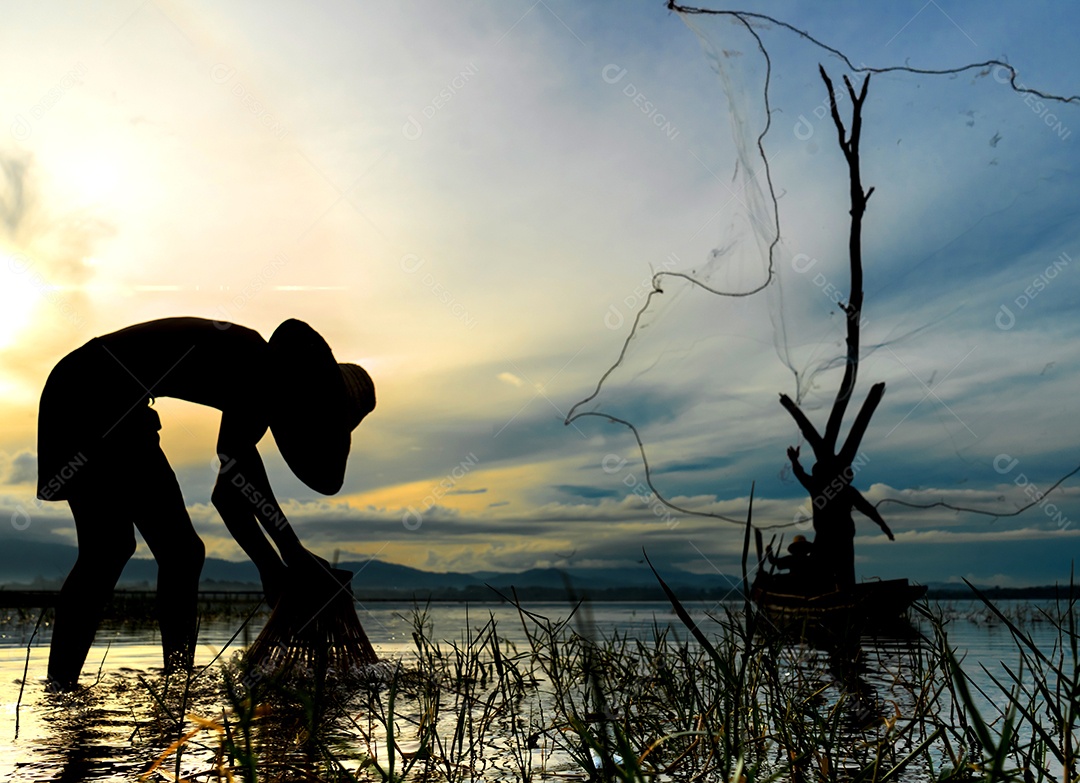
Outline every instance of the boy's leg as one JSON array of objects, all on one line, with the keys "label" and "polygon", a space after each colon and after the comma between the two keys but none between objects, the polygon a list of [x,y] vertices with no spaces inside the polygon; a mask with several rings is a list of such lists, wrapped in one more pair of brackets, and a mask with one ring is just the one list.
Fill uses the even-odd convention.
[{"label": "boy's leg", "polygon": [[176,476],[159,447],[145,456],[145,461],[140,467],[139,494],[141,498],[140,511],[135,523],[151,551],[158,565],[157,592],[157,607],[166,669],[190,668],[193,663],[196,633],[198,586],[205,553],[204,545],[193,528]]},{"label": "boy's leg", "polygon": [[77,530],[79,549],[78,557],[60,592],[50,650],[48,677],[57,686],[65,689],[75,686],[101,620],[104,608],[126,563],[133,553],[136,545],[133,526],[129,517],[116,508],[116,503],[124,503],[121,498],[107,499],[92,493],[69,500]]}]

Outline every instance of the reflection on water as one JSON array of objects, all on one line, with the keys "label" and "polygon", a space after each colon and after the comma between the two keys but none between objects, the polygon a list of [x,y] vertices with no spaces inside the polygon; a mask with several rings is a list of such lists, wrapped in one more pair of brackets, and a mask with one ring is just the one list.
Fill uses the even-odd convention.
[{"label": "reflection on water", "polygon": [[[197,664],[210,667],[192,681],[163,678],[156,630],[153,626],[103,628],[90,655],[78,691],[68,694],[46,694],[43,680],[48,659],[49,627],[44,627],[29,647],[28,677],[18,712],[18,733],[16,737],[16,706],[35,617],[11,618],[0,627],[0,699],[4,714],[0,726],[0,778],[15,780],[132,780],[161,763],[158,780],[207,772],[222,752],[224,731],[222,667],[214,661],[227,660],[254,639],[265,616],[241,628],[239,620],[218,620],[202,626]],[[864,642],[856,655],[835,656],[803,648],[791,660],[803,676],[819,677],[825,690],[843,691],[848,697],[846,719],[852,731],[889,717],[913,673],[911,640]],[[1007,632],[970,606],[950,609],[955,618],[950,627],[950,642],[965,653],[964,668],[992,690],[979,664],[997,672],[999,660],[1012,661],[1017,653]],[[502,638],[519,647],[528,647],[518,612],[510,606],[437,604],[429,611],[429,638],[462,645],[494,616]],[[650,639],[655,628],[672,625],[682,637],[686,635],[666,603],[604,603],[592,605],[591,620],[596,634],[620,633],[633,638]],[[360,618],[381,659],[413,661],[413,606],[405,604],[374,604],[359,608]],[[536,605],[529,609],[553,619],[569,613],[563,605]],[[1032,623],[1030,629],[1036,644],[1051,643],[1049,626]],[[716,610],[715,603],[696,612],[707,628],[706,610]],[[170,745],[188,733],[179,753]]]},{"label": "reflection on water", "polygon": [[52,779],[64,781],[102,780],[112,778],[134,778],[141,770],[138,763],[130,758],[131,745],[125,741],[132,731],[132,713],[125,699],[126,686],[121,682],[108,684],[106,688],[87,688],[77,693],[34,698],[32,710],[38,722],[36,735],[30,740],[29,726],[23,726],[24,745],[32,754],[20,754],[15,760],[15,772],[27,779]]}]

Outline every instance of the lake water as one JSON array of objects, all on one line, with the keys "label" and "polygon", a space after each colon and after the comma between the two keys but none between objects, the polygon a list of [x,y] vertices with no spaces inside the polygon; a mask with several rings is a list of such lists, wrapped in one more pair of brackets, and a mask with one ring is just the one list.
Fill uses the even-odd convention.
[{"label": "lake water", "polygon": [[[26,781],[53,780],[135,780],[154,759],[146,748],[156,747],[159,753],[166,744],[152,736],[153,689],[161,684],[159,648],[154,627],[106,627],[100,631],[83,672],[82,684],[103,683],[73,696],[46,694],[43,683],[48,657],[49,628],[41,628],[31,643],[36,611],[32,617],[9,617],[0,629],[0,779]],[[1014,667],[1018,657],[1015,644],[1005,627],[979,604],[962,602],[943,606],[949,619],[949,640],[964,656],[963,667],[988,694],[995,689],[981,667],[1000,674],[1000,661]],[[512,606],[491,604],[439,604],[429,606],[429,638],[451,642],[465,639],[469,628],[480,629],[494,614],[500,635],[523,648],[527,646],[519,614]],[[600,603],[590,606],[589,626],[595,634],[619,633],[645,639],[652,637],[654,627],[671,625],[682,638],[687,633],[666,603]],[[412,659],[414,605],[402,603],[371,603],[358,607],[358,616],[381,659]],[[226,659],[249,643],[260,629],[256,621],[241,629],[241,620],[220,620],[203,625],[196,662],[204,666],[219,656]],[[1040,622],[1031,604],[1000,602],[1007,615],[1025,618],[1025,627],[1037,645],[1049,652],[1058,635],[1050,623]],[[567,616],[567,605],[537,604],[526,608],[551,619]],[[880,672],[871,670],[869,680],[890,678],[887,649],[877,657]],[[718,611],[715,603],[697,606],[694,611],[708,630],[707,611]]]}]

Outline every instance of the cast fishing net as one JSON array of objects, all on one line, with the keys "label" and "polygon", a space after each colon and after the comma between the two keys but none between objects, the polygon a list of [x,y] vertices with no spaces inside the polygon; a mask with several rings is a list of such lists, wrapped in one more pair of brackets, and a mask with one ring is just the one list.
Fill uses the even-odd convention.
[{"label": "cast fishing net", "polygon": [[856,86],[871,75],[863,116],[861,159],[863,186],[876,188],[866,210],[862,240],[865,302],[862,314],[859,377],[844,425],[845,433],[872,383],[886,382],[886,394],[858,453],[855,483],[888,518],[918,529],[943,529],[986,516],[1001,530],[1063,532],[1080,513],[1070,479],[1080,459],[1075,436],[1077,344],[1071,313],[1080,277],[1080,181],[1074,129],[1080,128],[1077,68],[1032,79],[1002,57],[971,62],[960,49],[943,49],[935,62],[862,61],[828,45],[826,38],[759,14],[674,7],[699,40],[704,58],[686,66],[711,68],[727,127],[717,126],[711,141],[689,149],[716,183],[710,203],[697,205],[701,227],[694,235],[671,238],[680,251],[654,262],[651,289],[612,308],[606,320],[621,327],[611,366],[600,372],[595,390],[570,410],[568,424],[593,415],[628,428],[637,442],[620,453],[627,459],[644,458],[647,485],[670,510],[742,523],[746,520],[747,474],[756,480],[755,524],[766,529],[807,525],[807,497],[791,476],[784,450],[802,441],[799,430],[777,401],[785,392],[823,429],[846,363],[844,309],[850,291],[848,175],[819,66],[836,82],[839,114],[849,123],[851,107],[842,79],[847,75]]}]

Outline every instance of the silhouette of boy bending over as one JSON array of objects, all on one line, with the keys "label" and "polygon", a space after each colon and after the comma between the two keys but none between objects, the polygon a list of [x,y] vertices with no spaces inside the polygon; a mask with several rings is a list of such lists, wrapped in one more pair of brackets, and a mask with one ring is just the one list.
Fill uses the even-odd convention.
[{"label": "silhouette of boy bending over", "polygon": [[176,477],[159,445],[160,420],[151,405],[155,397],[173,397],[217,408],[222,413],[217,445],[220,469],[211,499],[230,533],[258,568],[267,600],[273,605],[282,591],[287,570],[327,566],[303,547],[275,499],[256,445],[269,428],[289,468],[307,485],[322,494],[334,494],[342,487],[352,431],[376,404],[371,378],[356,364],[338,364],[323,338],[303,321],[282,322],[267,342],[255,331],[238,325],[184,316],[141,323],[91,340],[62,359],[48,376],[39,405],[38,498],[69,501],[78,536],[78,559],[60,591],[48,669],[51,688],[74,688],[115,583],[136,547],[134,530],[137,526],[158,564],[157,609],[166,670],[191,667],[194,653],[198,585],[205,547],[193,528]]}]

